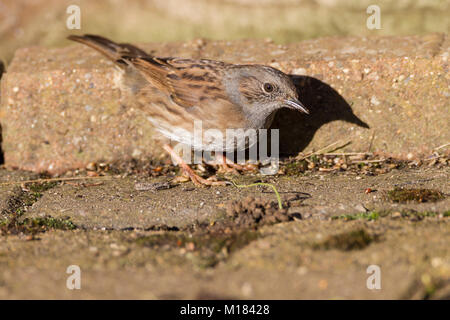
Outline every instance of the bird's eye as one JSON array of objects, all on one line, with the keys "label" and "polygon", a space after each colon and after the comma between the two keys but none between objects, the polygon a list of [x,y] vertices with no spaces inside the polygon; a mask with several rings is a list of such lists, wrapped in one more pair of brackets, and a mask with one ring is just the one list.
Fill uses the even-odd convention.
[{"label": "bird's eye", "polygon": [[268,83],[264,83],[263,88],[265,92],[270,93],[274,90],[274,88],[272,84]]}]

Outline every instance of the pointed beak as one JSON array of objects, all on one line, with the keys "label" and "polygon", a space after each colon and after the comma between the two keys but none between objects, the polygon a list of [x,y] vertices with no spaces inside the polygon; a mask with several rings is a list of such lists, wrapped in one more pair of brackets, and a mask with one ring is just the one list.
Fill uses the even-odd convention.
[{"label": "pointed beak", "polygon": [[285,99],[284,102],[288,108],[295,109],[307,114],[309,114],[310,113],[308,109],[304,106],[303,106],[301,102],[300,102],[296,99]]}]

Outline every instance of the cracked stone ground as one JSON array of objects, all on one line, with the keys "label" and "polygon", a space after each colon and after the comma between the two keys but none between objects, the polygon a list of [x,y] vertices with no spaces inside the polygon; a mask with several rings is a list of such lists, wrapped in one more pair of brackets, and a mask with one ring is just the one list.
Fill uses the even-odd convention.
[{"label": "cracked stone ground", "polygon": [[[154,183],[166,181],[167,177],[117,176],[63,182],[4,184],[38,177],[26,172],[1,170],[0,203],[3,221],[0,238],[0,298],[252,298],[298,299],[307,298],[439,298],[450,298],[449,214],[450,202],[449,166],[445,164],[440,166],[404,166],[374,175],[355,172],[326,172],[316,171],[273,177],[261,177],[246,174],[235,178],[238,183],[247,184],[259,179],[276,185],[284,202],[285,210],[277,210],[275,195],[270,188],[262,187],[238,189],[234,187],[194,188],[190,182],[157,191],[137,191],[136,182]],[[68,265],[79,265],[82,273],[81,290],[67,290]],[[369,290],[366,285],[368,265],[378,265],[381,269],[381,290]],[[392,194],[393,190],[416,190],[411,199],[403,200],[404,194]],[[250,217],[250,223],[242,223],[235,217]],[[256,205],[248,197],[262,198]],[[231,211],[236,219],[229,223]]]}]

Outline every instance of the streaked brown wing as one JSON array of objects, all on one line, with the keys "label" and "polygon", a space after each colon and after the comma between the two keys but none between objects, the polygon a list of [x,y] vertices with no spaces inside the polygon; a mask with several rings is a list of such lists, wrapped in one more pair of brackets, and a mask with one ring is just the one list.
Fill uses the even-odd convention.
[{"label": "streaked brown wing", "polygon": [[164,124],[185,129],[191,132],[194,130],[194,121],[201,121],[204,130],[211,129],[219,129],[225,134],[225,129],[238,128],[246,128],[247,124],[243,113],[238,111],[238,107],[225,97],[217,96],[206,96],[197,104],[190,106],[182,105],[165,93],[158,89],[153,84],[149,83],[134,95],[133,102],[138,104],[135,106],[142,110],[148,116],[155,120],[154,126],[163,126]]},{"label": "streaked brown wing", "polygon": [[210,100],[216,99],[227,100],[226,94],[221,81],[222,77],[221,71],[226,64],[219,62],[207,60],[196,60],[173,58],[142,57],[129,59],[132,65],[136,67],[148,81],[160,90],[167,93],[175,103],[187,108],[201,105]]}]

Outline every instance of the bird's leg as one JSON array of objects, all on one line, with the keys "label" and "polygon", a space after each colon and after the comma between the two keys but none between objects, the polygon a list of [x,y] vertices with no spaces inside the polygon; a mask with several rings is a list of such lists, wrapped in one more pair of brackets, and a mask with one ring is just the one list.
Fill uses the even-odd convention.
[{"label": "bird's leg", "polygon": [[194,184],[198,186],[205,185],[217,186],[218,185],[226,185],[229,184],[225,181],[212,181],[205,179],[201,177],[192,170],[189,165],[185,163],[181,157],[174,151],[172,147],[167,144],[166,143],[163,147],[172,157],[182,169],[189,177]]}]

